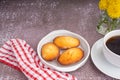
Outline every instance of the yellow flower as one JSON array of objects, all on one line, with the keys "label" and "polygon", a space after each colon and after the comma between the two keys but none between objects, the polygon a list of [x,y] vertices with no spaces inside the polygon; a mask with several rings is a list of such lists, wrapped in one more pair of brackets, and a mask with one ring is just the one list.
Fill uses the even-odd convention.
[{"label": "yellow flower", "polygon": [[119,18],[120,16],[120,0],[110,0],[109,3],[107,10],[108,15],[112,18]]},{"label": "yellow flower", "polygon": [[[106,33],[115,29],[119,26],[120,22],[119,20],[120,18],[120,0],[100,0],[99,3],[99,5],[98,5],[101,11],[102,10],[104,12],[100,21],[97,27],[97,30],[100,31],[101,34],[101,31],[105,33]],[[104,30],[106,31],[103,31],[104,29],[103,30],[104,25],[106,29]]]},{"label": "yellow flower", "polygon": [[100,0],[99,3],[99,9],[102,10],[106,10],[108,5],[108,0]]}]

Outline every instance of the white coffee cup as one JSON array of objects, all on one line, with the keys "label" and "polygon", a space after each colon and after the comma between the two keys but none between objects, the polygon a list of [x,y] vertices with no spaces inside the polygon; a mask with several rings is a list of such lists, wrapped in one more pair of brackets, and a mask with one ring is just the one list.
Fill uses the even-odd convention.
[{"label": "white coffee cup", "polygon": [[112,64],[118,67],[120,67],[120,55],[117,54],[112,51],[108,48],[106,44],[107,40],[111,38],[111,37],[120,36],[120,30],[114,30],[108,33],[104,36],[103,45],[103,51],[104,55],[107,60],[108,61]]}]

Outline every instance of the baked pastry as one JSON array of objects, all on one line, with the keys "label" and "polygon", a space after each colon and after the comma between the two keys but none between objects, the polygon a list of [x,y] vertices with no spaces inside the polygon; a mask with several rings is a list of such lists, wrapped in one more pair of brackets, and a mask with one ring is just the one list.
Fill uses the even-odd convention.
[{"label": "baked pastry", "polygon": [[59,49],[56,45],[51,42],[47,43],[42,46],[41,52],[41,55],[44,60],[50,61],[56,59],[59,55]]},{"label": "baked pastry", "polygon": [[71,48],[65,51],[59,56],[58,61],[60,64],[65,65],[69,65],[75,63],[79,61],[83,58],[84,54],[83,50],[80,48]]},{"label": "baked pastry", "polygon": [[67,49],[79,46],[80,44],[80,40],[76,38],[69,36],[60,36],[56,37],[53,41],[53,43],[57,45],[59,48],[63,49]]}]

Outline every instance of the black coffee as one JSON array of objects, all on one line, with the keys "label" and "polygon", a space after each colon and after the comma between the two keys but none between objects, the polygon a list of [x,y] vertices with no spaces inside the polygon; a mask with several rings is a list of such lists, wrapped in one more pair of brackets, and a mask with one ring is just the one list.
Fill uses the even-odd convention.
[{"label": "black coffee", "polygon": [[111,37],[111,38],[107,40],[106,44],[109,49],[113,52],[119,55],[120,55],[120,36],[114,36],[116,37]]}]

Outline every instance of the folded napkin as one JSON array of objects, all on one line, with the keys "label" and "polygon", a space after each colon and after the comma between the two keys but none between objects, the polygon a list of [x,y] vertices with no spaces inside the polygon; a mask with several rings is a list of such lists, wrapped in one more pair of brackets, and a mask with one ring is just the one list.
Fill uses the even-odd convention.
[{"label": "folded napkin", "polygon": [[67,73],[59,72],[49,68],[50,67],[46,67],[40,60],[38,56],[34,50],[23,40],[19,39],[12,39],[8,41],[0,48],[0,62],[1,62],[10,66],[14,68],[23,72],[29,80],[77,80],[77,78]]}]

